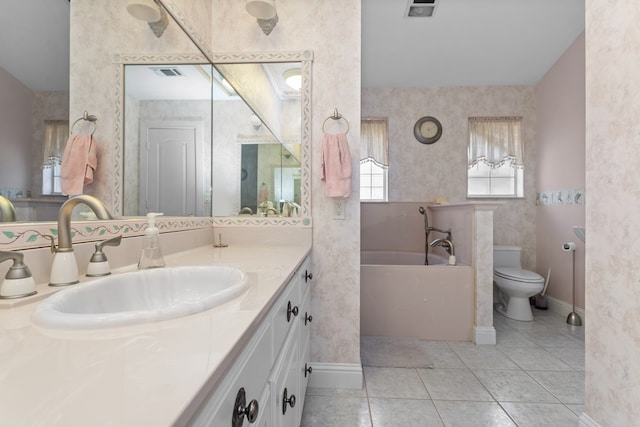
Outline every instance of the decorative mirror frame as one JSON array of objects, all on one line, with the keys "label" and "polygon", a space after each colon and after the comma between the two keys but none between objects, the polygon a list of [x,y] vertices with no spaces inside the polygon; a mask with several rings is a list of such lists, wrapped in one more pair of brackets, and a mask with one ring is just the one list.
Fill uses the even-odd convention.
[{"label": "decorative mirror frame", "polygon": [[[231,53],[219,54],[210,54],[212,60],[216,63],[223,64],[295,62],[301,62],[302,85],[301,90],[301,133],[300,137],[301,151],[301,214],[297,217],[272,217],[249,216],[210,217],[214,226],[260,225],[283,225],[309,227],[312,225],[311,214],[311,102],[311,74],[313,55],[312,51],[292,52]],[[115,117],[114,135],[115,147],[114,161],[115,181],[112,196],[114,211],[115,215],[122,215],[123,179],[124,103],[124,65],[156,64],[211,63],[204,55],[196,54],[176,54],[158,55],[121,53],[114,56],[115,97],[114,101]]]}]

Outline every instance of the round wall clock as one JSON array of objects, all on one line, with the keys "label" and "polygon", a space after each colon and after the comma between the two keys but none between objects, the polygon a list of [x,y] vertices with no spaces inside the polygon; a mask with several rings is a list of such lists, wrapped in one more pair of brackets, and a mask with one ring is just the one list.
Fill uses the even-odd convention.
[{"label": "round wall clock", "polygon": [[417,121],[414,127],[414,135],[418,141],[424,144],[432,144],[439,140],[442,134],[442,126],[440,122],[434,117],[428,116],[424,116]]}]

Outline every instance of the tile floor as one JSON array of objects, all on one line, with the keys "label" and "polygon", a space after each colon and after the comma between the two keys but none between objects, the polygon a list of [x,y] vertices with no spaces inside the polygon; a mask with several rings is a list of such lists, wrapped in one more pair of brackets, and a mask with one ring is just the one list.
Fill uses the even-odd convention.
[{"label": "tile floor", "polygon": [[[535,321],[531,322],[512,321],[495,312],[494,320],[497,336],[497,346],[476,346],[471,343],[412,340],[409,346],[405,338],[396,338],[409,363],[403,368],[400,354],[393,354],[389,341],[378,337],[363,337],[362,354],[365,386],[362,390],[308,389],[301,427],[369,427],[492,426],[576,426],[584,407],[584,327],[572,327],[566,324],[566,317],[547,311],[534,310]],[[421,364],[415,362],[422,357],[429,362]]]}]

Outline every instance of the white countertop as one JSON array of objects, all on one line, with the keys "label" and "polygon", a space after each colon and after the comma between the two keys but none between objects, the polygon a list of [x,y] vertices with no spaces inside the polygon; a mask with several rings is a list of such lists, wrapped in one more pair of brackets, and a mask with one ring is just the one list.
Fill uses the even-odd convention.
[{"label": "white countertop", "polygon": [[259,325],[287,281],[310,250],[308,245],[290,246],[232,245],[226,248],[203,247],[165,257],[168,266],[189,265],[225,265],[238,268],[247,274],[251,282],[250,290],[238,299],[199,314],[158,323],[92,331],[45,330],[30,324],[29,318],[38,302],[0,311],[0,424],[10,426],[151,426],[158,427],[185,423],[209,389],[221,380],[227,368]]}]

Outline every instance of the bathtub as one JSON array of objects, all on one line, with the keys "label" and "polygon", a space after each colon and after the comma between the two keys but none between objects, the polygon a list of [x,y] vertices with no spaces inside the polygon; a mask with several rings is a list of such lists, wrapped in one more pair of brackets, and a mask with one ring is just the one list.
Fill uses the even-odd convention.
[{"label": "bathtub", "polygon": [[430,340],[471,341],[473,337],[473,327],[475,315],[474,284],[474,267],[461,265],[449,266],[446,258],[429,253],[429,265],[424,265],[424,253],[384,251],[361,251],[361,335],[394,336],[404,336]]}]

